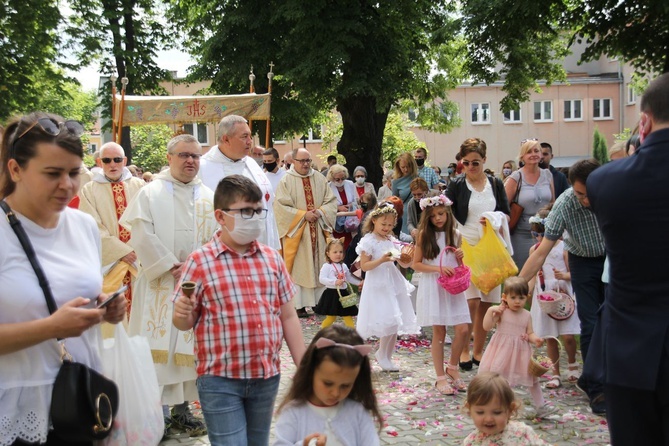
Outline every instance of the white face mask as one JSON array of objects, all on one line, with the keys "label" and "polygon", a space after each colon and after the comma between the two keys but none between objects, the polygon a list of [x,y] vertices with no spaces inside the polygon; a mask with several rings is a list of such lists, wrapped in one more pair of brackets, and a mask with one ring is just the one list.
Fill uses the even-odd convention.
[{"label": "white face mask", "polygon": [[259,215],[255,215],[250,219],[243,219],[239,213],[234,215],[223,212],[227,217],[233,217],[235,221],[234,230],[227,232],[234,241],[241,245],[246,245],[259,238],[259,237],[265,230],[265,219],[261,219]]},{"label": "white face mask", "polygon": [[360,186],[364,185],[366,178],[364,177],[358,177],[355,179],[357,184]]},{"label": "white face mask", "polygon": [[344,183],[344,180],[333,180],[333,184],[337,187],[342,187]]}]

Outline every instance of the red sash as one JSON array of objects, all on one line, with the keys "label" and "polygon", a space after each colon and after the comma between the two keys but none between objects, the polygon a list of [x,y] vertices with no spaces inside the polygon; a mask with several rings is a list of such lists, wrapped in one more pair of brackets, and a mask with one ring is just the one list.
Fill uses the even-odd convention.
[{"label": "red sash", "polygon": [[[117,183],[112,183],[111,187],[117,219],[118,222],[127,206],[127,203],[124,184],[122,181]],[[129,270],[123,279],[123,285],[127,285],[128,287],[125,295],[128,302],[127,309],[127,314],[129,318],[132,299],[132,290],[131,283],[132,275]],[[132,234],[127,229],[119,224],[118,226],[119,238],[123,243],[128,243]]]}]

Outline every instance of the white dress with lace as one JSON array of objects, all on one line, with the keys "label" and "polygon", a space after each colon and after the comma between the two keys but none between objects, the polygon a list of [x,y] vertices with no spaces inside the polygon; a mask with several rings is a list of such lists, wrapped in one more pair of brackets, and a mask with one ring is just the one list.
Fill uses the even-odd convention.
[{"label": "white dress with lace", "polygon": [[[406,280],[393,262],[385,262],[371,270],[367,271],[359,305],[359,310],[356,327],[360,335],[364,338],[374,336],[381,337],[396,334],[418,334],[420,331],[409,295],[416,288]],[[399,241],[393,237],[382,239],[373,233],[369,233],[361,239],[356,249],[357,254],[367,253],[374,261],[394,249],[400,249]]]},{"label": "white dress with lace", "polygon": [[[9,446],[19,439],[31,443],[46,443],[49,426],[52,386],[60,366],[59,350],[56,340],[52,339],[16,352],[0,355],[0,446]],[[56,303],[59,307],[78,296],[94,299],[101,293],[102,285],[99,232],[93,218],[77,210],[66,208],[60,215],[57,227],[50,229],[42,228],[21,215],[17,215],[29,237],[50,285]],[[18,239],[5,218],[0,218],[0,238],[3,242],[0,252],[0,324],[19,323],[48,317],[49,313],[45,299],[35,274]],[[75,360],[100,370],[100,362],[98,350],[100,339],[99,327],[87,330],[81,337],[69,338],[64,343]]]}]

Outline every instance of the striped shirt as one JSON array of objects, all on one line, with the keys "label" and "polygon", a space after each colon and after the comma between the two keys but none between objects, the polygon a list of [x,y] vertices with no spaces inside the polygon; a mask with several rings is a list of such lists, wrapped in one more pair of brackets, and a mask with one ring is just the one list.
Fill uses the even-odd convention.
[{"label": "striped shirt", "polygon": [[[279,253],[268,246],[253,242],[247,251],[241,255],[221,242],[219,231],[212,240],[191,254],[187,259],[181,281],[192,281],[197,284],[195,294],[197,298],[196,313],[197,317],[194,329],[197,374],[220,376],[232,379],[246,379],[269,378],[279,374],[280,358],[279,354],[283,339],[283,330],[280,318],[280,307],[290,301],[296,292],[296,288]],[[181,293],[177,291],[173,300]]]},{"label": "striped shirt", "polygon": [[592,210],[581,205],[571,187],[558,197],[545,223],[545,237],[550,240],[555,241],[562,237],[564,230],[568,232],[569,237],[565,238],[564,243],[569,253],[582,257],[601,257],[605,255],[604,243],[602,235]]}]

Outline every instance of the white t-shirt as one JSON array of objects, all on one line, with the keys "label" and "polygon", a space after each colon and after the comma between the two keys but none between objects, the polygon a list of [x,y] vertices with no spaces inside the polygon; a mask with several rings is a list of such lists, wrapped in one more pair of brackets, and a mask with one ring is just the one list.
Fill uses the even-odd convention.
[{"label": "white t-shirt", "polygon": [[[43,228],[18,213],[18,217],[30,240],[49,283],[55,302],[59,306],[79,296],[96,299],[102,289],[101,261],[100,252],[101,246],[98,228],[92,217],[77,210],[66,208],[60,215],[57,227],[50,229]],[[0,356],[0,427],[0,446],[10,445],[18,438],[28,442],[46,442],[52,386],[60,366],[59,348],[55,339],[19,351]],[[0,324],[23,322],[48,317],[49,313],[44,294],[39,285],[37,277],[16,235],[5,217],[4,212],[0,211],[0,238],[2,245],[0,252]],[[65,340],[66,348],[76,361],[100,370],[99,347],[99,328],[94,327],[79,337]]]},{"label": "white t-shirt", "polygon": [[286,170],[279,168],[276,173],[269,172],[265,172],[265,174],[270,182],[275,193],[276,193],[277,188],[280,181],[286,174]]}]

